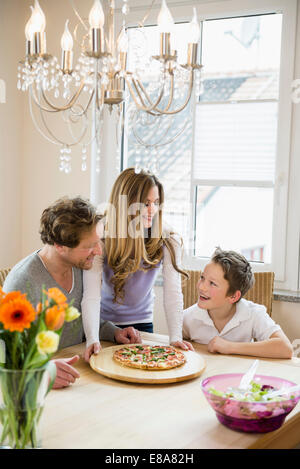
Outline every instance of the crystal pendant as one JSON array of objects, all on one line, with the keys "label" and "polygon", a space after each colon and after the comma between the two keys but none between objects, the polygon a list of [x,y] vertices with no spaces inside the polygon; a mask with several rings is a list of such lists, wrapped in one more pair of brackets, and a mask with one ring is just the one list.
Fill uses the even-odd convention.
[{"label": "crystal pendant", "polygon": [[66,173],[64,174],[69,174],[71,171],[71,149],[68,145],[64,145],[60,150],[60,160],[59,169],[60,171]]},{"label": "crystal pendant", "polygon": [[130,9],[127,3],[124,3],[122,7],[122,14],[124,15],[128,15],[130,11]]},{"label": "crystal pendant", "polygon": [[96,169],[95,169],[98,174],[100,173],[100,159],[101,161],[100,155],[100,151],[99,144],[97,149],[96,164]]},{"label": "crystal pendant", "polygon": [[141,167],[141,150],[139,145],[136,145],[135,152],[135,173],[138,174],[140,173],[142,168]]},{"label": "crystal pendant", "polygon": [[81,169],[84,173],[87,169],[87,149],[85,145],[82,148],[82,158]]},{"label": "crystal pendant", "polygon": [[152,157],[149,166],[150,171],[155,175],[156,174],[157,176],[158,170],[158,149],[156,148],[155,147],[152,153]]}]

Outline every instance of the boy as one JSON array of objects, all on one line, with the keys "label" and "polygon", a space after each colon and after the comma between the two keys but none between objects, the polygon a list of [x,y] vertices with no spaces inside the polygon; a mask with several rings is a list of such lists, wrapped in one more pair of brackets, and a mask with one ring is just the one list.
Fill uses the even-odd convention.
[{"label": "boy", "polygon": [[255,282],[249,262],[241,255],[232,251],[222,251],[219,247],[202,273],[197,285],[199,296],[198,303],[184,310],[183,327],[183,337],[208,345],[208,351],[212,353],[250,355],[260,357],[281,358],[291,358],[293,351],[291,343],[281,329],[271,318],[267,313],[265,307],[246,300],[242,298]]}]

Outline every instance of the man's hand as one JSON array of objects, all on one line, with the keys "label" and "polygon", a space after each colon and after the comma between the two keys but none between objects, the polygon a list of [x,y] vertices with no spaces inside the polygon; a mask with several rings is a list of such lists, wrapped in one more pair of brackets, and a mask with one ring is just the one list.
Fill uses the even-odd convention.
[{"label": "man's hand", "polygon": [[171,345],[176,347],[181,348],[184,350],[189,350],[194,351],[193,345],[188,342],[183,340],[182,341],[172,342]]},{"label": "man's hand", "polygon": [[115,339],[117,343],[123,344],[136,343],[140,343],[142,342],[140,332],[136,329],[132,327],[128,327],[123,329],[120,328],[116,329],[115,334]]},{"label": "man's hand", "polygon": [[231,342],[222,338],[218,336],[215,336],[208,344],[208,351],[212,353],[231,354]]},{"label": "man's hand", "polygon": [[87,348],[86,349],[84,354],[84,358],[86,362],[89,362],[90,358],[92,354],[96,354],[97,355],[101,349],[101,346],[99,342],[97,342],[92,344]]},{"label": "man's hand", "polygon": [[53,360],[56,366],[56,377],[53,385],[53,389],[57,389],[69,386],[70,384],[75,382],[76,379],[80,377],[79,373],[72,365],[79,360],[79,356],[77,355],[70,358]]}]

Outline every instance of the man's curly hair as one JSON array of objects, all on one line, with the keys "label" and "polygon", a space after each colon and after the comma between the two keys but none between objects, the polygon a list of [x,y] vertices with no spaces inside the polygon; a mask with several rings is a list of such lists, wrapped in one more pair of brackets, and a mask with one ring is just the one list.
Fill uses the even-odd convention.
[{"label": "man's curly hair", "polygon": [[55,202],[43,211],[40,222],[40,231],[41,239],[44,244],[52,245],[56,244],[69,247],[70,248],[75,248],[80,242],[82,235],[90,231],[100,221],[100,215],[96,213],[96,208],[87,200],[80,197],[73,198],[63,197]]}]

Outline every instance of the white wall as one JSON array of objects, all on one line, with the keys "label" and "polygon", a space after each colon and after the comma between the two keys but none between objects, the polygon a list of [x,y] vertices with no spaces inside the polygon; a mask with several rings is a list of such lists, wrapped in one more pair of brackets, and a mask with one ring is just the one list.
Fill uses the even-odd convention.
[{"label": "white wall", "polygon": [[[17,78],[17,69],[18,61],[23,53],[24,45],[22,41],[21,27],[23,15],[23,7],[22,2],[15,0],[1,0],[0,5],[0,79],[4,80],[6,92],[6,102],[0,104],[0,189],[1,193],[0,202],[0,212],[1,216],[0,229],[0,266],[5,268],[16,262],[21,257],[22,224],[21,219],[22,179],[22,167],[24,154],[22,142],[24,127],[23,104],[23,96],[16,90]],[[18,15],[11,14],[18,9]]]},{"label": "white wall", "polygon": [[[22,217],[22,238],[21,253],[23,257],[39,247],[40,241],[38,233],[40,216],[44,208],[63,195],[73,196],[80,195],[84,197],[89,197],[89,172],[81,172],[81,152],[79,147],[72,150],[72,171],[69,175],[58,171],[59,162],[60,146],[50,143],[41,136],[34,126],[29,112],[28,97],[26,92],[26,99],[24,108],[25,122],[25,128],[23,144],[24,151],[22,203],[21,209]],[[70,18],[70,28],[74,28],[77,22],[68,2],[55,0],[49,1],[42,0],[40,4],[46,15],[47,51],[57,56],[60,62],[60,40],[64,27],[65,18]],[[26,0],[26,14],[24,24],[29,16],[29,6],[33,1]],[[58,131],[61,124],[60,117],[54,130]],[[78,48],[74,48],[74,52],[78,58]],[[24,45],[24,35],[20,40]],[[8,4],[9,0],[5,0]]]}]

